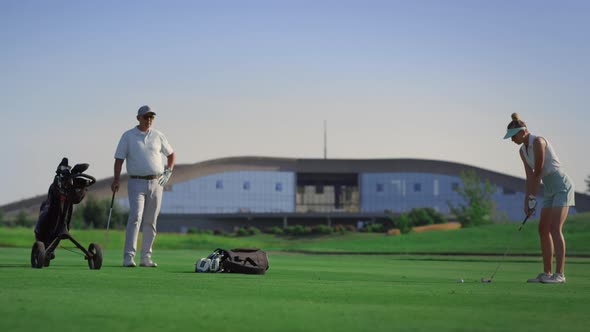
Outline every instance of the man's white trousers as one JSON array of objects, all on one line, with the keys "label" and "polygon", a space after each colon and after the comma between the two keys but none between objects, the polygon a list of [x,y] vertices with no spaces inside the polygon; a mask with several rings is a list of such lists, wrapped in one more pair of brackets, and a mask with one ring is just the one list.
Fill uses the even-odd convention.
[{"label": "man's white trousers", "polygon": [[136,254],[136,245],[140,226],[143,220],[141,255],[141,260],[151,260],[152,247],[156,234],[156,230],[157,218],[160,210],[163,192],[163,187],[158,183],[158,179],[151,180],[135,179],[130,178],[128,182],[128,195],[130,208],[126,231],[126,236],[124,254],[124,261],[133,261]]}]

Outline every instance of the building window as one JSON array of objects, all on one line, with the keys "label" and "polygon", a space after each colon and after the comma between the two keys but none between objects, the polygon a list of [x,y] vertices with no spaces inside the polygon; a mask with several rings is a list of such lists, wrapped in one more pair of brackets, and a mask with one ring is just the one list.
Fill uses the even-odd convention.
[{"label": "building window", "polygon": [[503,187],[503,194],[508,195],[512,195],[516,194],[516,191]]},{"label": "building window", "polygon": [[384,185],[381,183],[377,183],[376,186],[376,191],[379,192],[383,192],[384,190]]},{"label": "building window", "polygon": [[323,194],[324,192],[324,186],[322,185],[316,185],[315,188],[315,193],[318,194]]},{"label": "building window", "polygon": [[283,188],[283,186],[281,182],[277,182],[275,185],[275,191],[280,192],[282,192]]},{"label": "building window", "polygon": [[421,192],[421,183],[414,183],[414,192]]},{"label": "building window", "polygon": [[391,183],[391,190],[394,195],[400,195],[403,197],[407,196],[406,195],[406,185],[405,180],[392,180]]},{"label": "building window", "polygon": [[250,181],[244,181],[243,185],[243,189],[246,190],[250,190]]},{"label": "building window", "polygon": [[223,181],[221,180],[217,180],[216,183],[216,189],[223,189]]}]

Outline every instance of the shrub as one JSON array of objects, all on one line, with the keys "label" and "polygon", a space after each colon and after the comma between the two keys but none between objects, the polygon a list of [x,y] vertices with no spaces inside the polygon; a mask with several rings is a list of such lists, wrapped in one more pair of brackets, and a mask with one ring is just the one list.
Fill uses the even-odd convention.
[{"label": "shrub", "polygon": [[284,232],[282,228],[277,226],[271,226],[273,227],[266,228],[264,231],[265,233],[277,235],[282,235]]},{"label": "shrub", "polygon": [[256,227],[253,226],[249,226],[247,227],[248,235],[256,235],[261,233],[261,231]]},{"label": "shrub", "polygon": [[327,225],[321,224],[317,224],[319,225],[314,225],[312,228],[312,234],[330,234],[333,232],[333,228]]},{"label": "shrub", "polygon": [[352,225],[346,225],[338,224],[334,226],[333,229],[334,232],[343,234],[347,232],[355,232],[356,230],[356,228]]},{"label": "shrub", "polygon": [[471,171],[461,172],[460,176],[463,184],[456,189],[457,193],[463,198],[466,204],[455,207],[449,202],[448,204],[453,214],[455,214],[462,227],[476,226],[491,223],[494,207],[492,196],[496,189],[488,180],[482,182],[476,172],[472,170]]},{"label": "shrub", "polygon": [[240,227],[236,230],[235,231],[235,235],[238,236],[250,236],[260,234],[260,230],[258,228],[251,226],[247,226],[245,227]]},{"label": "shrub", "polygon": [[395,216],[391,215],[392,222],[394,227],[395,228],[399,229],[402,234],[406,234],[410,232],[412,228],[411,222],[408,214],[406,213],[402,213],[401,215]]},{"label": "shrub", "polygon": [[248,236],[249,234],[248,230],[244,227],[239,227],[241,228],[238,228],[236,232],[235,231],[236,236]]},{"label": "shrub", "polygon": [[411,226],[422,226],[434,224],[440,224],[445,222],[443,215],[437,212],[432,208],[413,208],[408,214],[410,221]]},{"label": "shrub", "polygon": [[[93,195],[87,195],[85,201],[81,204],[75,206],[72,221],[76,220],[76,225],[80,225],[81,228],[106,228],[110,209],[111,199],[98,199]],[[109,228],[112,229],[124,229],[126,225],[129,213],[115,203],[113,206]]]},{"label": "shrub", "polygon": [[416,208],[418,209],[413,209],[408,213],[408,217],[412,226],[421,226],[433,224],[433,220],[432,219],[424,209],[422,209]]},{"label": "shrub", "polygon": [[35,226],[36,220],[32,220],[34,219],[26,212],[27,211],[21,210],[15,218],[14,222],[16,226],[23,227],[31,227]]},{"label": "shrub", "polygon": [[385,227],[381,224],[379,223],[375,223],[373,224],[369,224],[365,226],[367,232],[380,233],[385,231]]},{"label": "shrub", "polygon": [[190,227],[189,229],[188,227],[187,233],[190,234],[202,234],[204,231],[198,227]]},{"label": "shrub", "polygon": [[301,225],[295,225],[293,226],[289,226],[284,229],[285,234],[295,236],[300,236],[304,235],[312,233],[311,232],[311,228],[309,227],[305,227]]}]

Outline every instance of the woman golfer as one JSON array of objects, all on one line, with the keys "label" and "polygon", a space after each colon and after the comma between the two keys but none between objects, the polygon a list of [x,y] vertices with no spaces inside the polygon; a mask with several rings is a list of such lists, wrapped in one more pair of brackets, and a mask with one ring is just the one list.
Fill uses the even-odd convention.
[{"label": "woman golfer", "polygon": [[[569,206],[575,206],[573,183],[563,170],[556,154],[550,143],[543,137],[534,135],[528,131],[525,122],[521,120],[517,113],[512,113],[512,120],[507,127],[507,132],[503,139],[510,138],[516,144],[520,145],[520,156],[523,162],[526,174],[526,193],[524,205],[525,215],[531,215],[536,210],[536,196],[542,179],[544,191],[539,226],[539,234],[543,259],[544,271],[535,278],[530,279],[526,282],[559,283],[565,283],[566,279],[564,274],[566,245],[562,232],[562,228],[568,214]],[[556,265],[555,273],[552,274],[552,257],[555,249]]]}]

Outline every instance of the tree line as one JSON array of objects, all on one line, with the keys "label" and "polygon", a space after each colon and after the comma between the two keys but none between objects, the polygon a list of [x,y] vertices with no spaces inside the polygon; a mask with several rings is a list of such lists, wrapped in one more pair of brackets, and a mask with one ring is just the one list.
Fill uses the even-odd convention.
[{"label": "tree line", "polygon": [[[460,172],[462,183],[455,190],[463,199],[465,203],[455,206],[448,202],[451,212],[464,227],[478,226],[491,223],[496,219],[494,202],[492,196],[496,189],[488,180],[482,181],[474,170]],[[75,206],[70,228],[92,229],[97,228],[106,228],[110,206],[110,199],[98,199],[92,195],[88,195],[83,203]],[[439,223],[441,216],[431,208],[415,209],[415,210],[392,217],[392,223],[405,231],[420,223],[422,219],[434,223]],[[33,216],[22,210],[14,217],[8,219],[0,208],[0,226],[34,227],[38,216]],[[110,227],[114,229],[124,229],[128,218],[128,212],[114,203],[111,220]],[[587,192],[590,193],[590,174],[585,181],[587,185]]]},{"label": "tree line", "polygon": [[[75,205],[70,225],[70,229],[101,229],[106,228],[110,207],[111,199],[99,199],[92,195],[87,195],[85,199],[81,204]],[[11,218],[6,217],[3,211],[0,208],[0,225],[10,227],[34,227],[37,221],[38,215],[32,215],[23,210],[19,211],[17,215]],[[123,229],[126,225],[128,216],[128,212],[114,203],[110,224],[110,228],[115,229]]]}]

